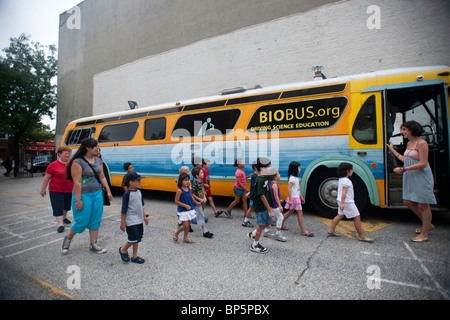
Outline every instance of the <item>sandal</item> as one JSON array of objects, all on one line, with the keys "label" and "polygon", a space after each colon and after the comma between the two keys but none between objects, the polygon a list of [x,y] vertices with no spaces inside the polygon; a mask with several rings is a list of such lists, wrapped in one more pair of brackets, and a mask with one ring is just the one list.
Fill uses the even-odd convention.
[{"label": "sandal", "polygon": [[187,243],[194,243],[194,240],[187,238],[182,240],[184,241],[182,242]]},{"label": "sandal", "polygon": [[302,236],[309,237],[314,237],[314,233],[312,232],[310,232],[305,234],[301,233]]},{"label": "sandal", "polygon": [[134,259],[132,257],[131,262],[139,264],[143,264],[145,261],[143,258],[137,257]]},{"label": "sandal", "polygon": [[372,243],[374,240],[374,238],[369,238],[365,236],[361,237],[357,236],[357,239],[360,241]]},{"label": "sandal", "polygon": [[119,248],[119,253],[123,262],[129,262],[130,260],[128,253],[128,252],[124,254],[124,253],[121,252],[122,247]]},{"label": "sandal", "polygon": [[173,234],[173,240],[176,244],[178,241],[178,236],[176,235],[176,231],[174,231]]},{"label": "sandal", "polygon": [[[417,228],[415,231],[416,234],[420,234],[422,229],[423,228]],[[428,230],[429,231],[436,229],[434,228],[436,227],[432,224],[431,224]]]},{"label": "sandal", "polygon": [[342,236],[334,231],[332,232],[328,232],[328,236],[333,237],[340,237]]},{"label": "sandal", "polygon": [[429,238],[428,237],[424,238],[420,239],[422,238],[414,237],[416,238],[412,238],[411,241],[416,242],[428,242],[429,240]]},{"label": "sandal", "polygon": [[282,225],[281,230],[286,231],[288,231],[290,229],[284,226],[283,227]]}]

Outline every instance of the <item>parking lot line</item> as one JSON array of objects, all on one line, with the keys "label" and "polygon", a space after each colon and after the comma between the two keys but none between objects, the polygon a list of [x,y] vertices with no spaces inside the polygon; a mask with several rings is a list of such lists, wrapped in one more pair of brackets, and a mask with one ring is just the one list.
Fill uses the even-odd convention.
[{"label": "parking lot line", "polygon": [[67,298],[72,300],[76,300],[77,299],[73,296],[56,287],[45,281],[35,276],[25,273],[28,277],[36,282],[37,282],[39,289],[45,289],[40,291],[45,291],[48,296],[55,298],[61,297]]},{"label": "parking lot line", "polygon": [[424,273],[428,276],[435,286],[435,287],[424,286],[412,283],[406,283],[404,282],[381,278],[380,281],[383,282],[401,286],[409,287],[431,291],[437,292],[442,295],[445,300],[450,300],[449,296],[446,292],[439,284],[434,278],[431,273],[426,266],[422,263],[424,262],[436,264],[440,263],[444,264],[445,262],[426,259],[419,259],[412,249],[407,243],[403,241],[404,245],[412,257],[407,257],[395,255],[383,254],[372,252],[365,251],[361,252],[362,254],[375,256],[392,258],[397,259],[402,259],[416,261],[419,263]]},{"label": "parking lot line", "polygon": [[5,258],[9,258],[23,253],[29,251],[33,250],[37,248],[45,246],[53,243],[59,241],[62,243],[62,242],[64,238],[61,238],[57,239],[47,242],[41,244],[33,247],[27,248],[27,249],[16,252],[13,253],[5,256],[0,256],[0,259]]},{"label": "parking lot line", "polygon": [[450,298],[447,294],[445,290],[443,290],[441,286],[439,284],[434,278],[431,273],[422,262],[416,255],[409,245],[405,242],[403,242],[405,246],[412,256],[420,265],[425,274],[430,277],[435,286],[437,290],[446,300],[450,300]]}]

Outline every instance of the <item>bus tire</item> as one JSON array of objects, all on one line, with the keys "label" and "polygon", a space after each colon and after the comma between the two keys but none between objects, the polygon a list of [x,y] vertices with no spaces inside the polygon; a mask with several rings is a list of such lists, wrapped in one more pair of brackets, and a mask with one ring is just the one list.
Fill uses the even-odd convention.
[{"label": "bus tire", "polygon": [[[312,178],[308,184],[307,193],[307,202],[313,209],[315,213],[323,217],[333,219],[337,214],[338,205],[337,207],[338,181],[339,179],[335,168],[328,168],[330,169],[323,170],[319,172]],[[367,189],[362,179],[354,173],[350,178],[354,186],[355,202],[359,212],[362,212],[367,205],[368,195]]]}]

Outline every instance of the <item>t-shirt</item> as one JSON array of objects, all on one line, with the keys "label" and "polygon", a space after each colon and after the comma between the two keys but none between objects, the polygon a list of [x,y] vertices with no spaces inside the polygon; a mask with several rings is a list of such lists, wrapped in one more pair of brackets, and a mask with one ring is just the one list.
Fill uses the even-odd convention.
[{"label": "t-shirt", "polygon": [[192,193],[196,196],[202,199],[205,197],[204,185],[202,181],[198,182],[195,178],[192,183]]},{"label": "t-shirt", "polygon": [[246,182],[246,177],[245,172],[241,169],[237,169],[235,174],[236,178],[235,187],[241,189],[243,189],[239,186],[238,182],[240,179],[241,184],[245,186]]},{"label": "t-shirt", "polygon": [[144,200],[143,199],[140,190],[127,190],[124,194],[122,200],[122,206],[121,213],[126,215],[125,222],[126,226],[130,226],[142,224],[144,222],[143,213]]},{"label": "t-shirt", "polygon": [[58,160],[51,163],[47,168],[46,173],[52,176],[49,185],[49,191],[53,192],[68,193],[72,193],[73,189],[73,182],[66,179],[66,165]]},{"label": "t-shirt", "polygon": [[291,190],[291,197],[294,198],[299,198],[300,196],[300,191],[299,178],[291,175],[289,178],[289,184],[293,183]]},{"label": "t-shirt", "polygon": [[251,177],[250,188],[250,193],[249,197],[251,201],[252,200],[254,199],[254,188],[256,179],[258,175],[256,173],[252,173]]},{"label": "t-shirt", "polygon": [[272,202],[271,195],[269,187],[269,183],[267,179],[263,176],[258,176],[255,181],[255,190],[253,202],[253,207],[255,212],[263,212],[268,210],[264,204],[261,199],[261,195],[264,195],[267,200],[270,207],[272,206]]},{"label": "t-shirt", "polygon": [[[97,191],[102,189],[102,185],[100,183],[97,179],[92,169],[84,159],[78,158],[73,161],[74,162],[81,166],[82,170],[82,193],[88,193]],[[97,157],[94,157],[94,163],[92,166],[95,170],[100,178],[100,176],[103,163],[101,159]]]},{"label": "t-shirt", "polygon": [[[203,183],[204,184],[205,191],[209,191],[211,190],[210,186],[210,182],[209,171],[204,169],[202,169],[203,173],[203,178],[201,179]],[[208,187],[205,186],[206,185],[208,185]]]},{"label": "t-shirt", "polygon": [[345,200],[345,203],[354,203],[354,190],[352,182],[349,178],[345,177],[339,179],[338,192],[337,200],[341,202],[343,187],[348,187],[347,192]]}]

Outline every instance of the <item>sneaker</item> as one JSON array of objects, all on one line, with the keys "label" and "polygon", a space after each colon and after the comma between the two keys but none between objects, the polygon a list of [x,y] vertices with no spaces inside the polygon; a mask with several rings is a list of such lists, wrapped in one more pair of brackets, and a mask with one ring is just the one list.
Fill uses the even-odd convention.
[{"label": "sneaker", "polygon": [[227,212],[224,212],[226,216],[228,219],[232,219],[231,212],[230,210],[230,212],[226,211]]},{"label": "sneaker", "polygon": [[212,238],[214,234],[209,232],[205,232],[207,233],[203,233],[203,237],[208,238]]},{"label": "sneaker", "polygon": [[255,246],[253,245],[252,244],[250,250],[257,253],[261,253],[264,254],[268,252],[268,249],[264,247],[259,243]]},{"label": "sneaker", "polygon": [[243,221],[242,226],[247,227],[253,227],[253,225],[249,222],[251,221]]},{"label": "sneaker", "polygon": [[225,212],[223,211],[217,211],[215,214],[216,219],[218,217],[223,213]]},{"label": "sneaker", "polygon": [[107,252],[107,250],[106,249],[101,247],[95,243],[94,244],[90,244],[90,251],[96,253],[102,254]]},{"label": "sneaker", "polygon": [[59,226],[57,230],[58,233],[63,233],[65,229],[64,230],[64,226]]},{"label": "sneaker", "polygon": [[62,221],[66,224],[71,224],[71,221],[68,219],[66,218]]},{"label": "sneaker", "polygon": [[287,237],[283,236],[280,232],[280,234],[276,234],[272,237],[276,240],[281,242],[285,242],[287,241]]},{"label": "sneaker", "polygon": [[61,254],[67,254],[69,250],[70,246],[72,240],[67,237],[69,236],[65,236],[63,243],[61,252],[63,253]]},{"label": "sneaker", "polygon": [[264,237],[269,238],[274,238],[274,234],[271,234],[270,231],[265,232],[264,230],[262,233],[263,238]]},{"label": "sneaker", "polygon": [[252,240],[254,240],[254,237],[252,232],[250,232],[249,234],[248,232],[248,237]]},{"label": "sneaker", "polygon": [[196,219],[192,220],[191,224],[192,223],[193,224],[197,224],[197,220]]}]

